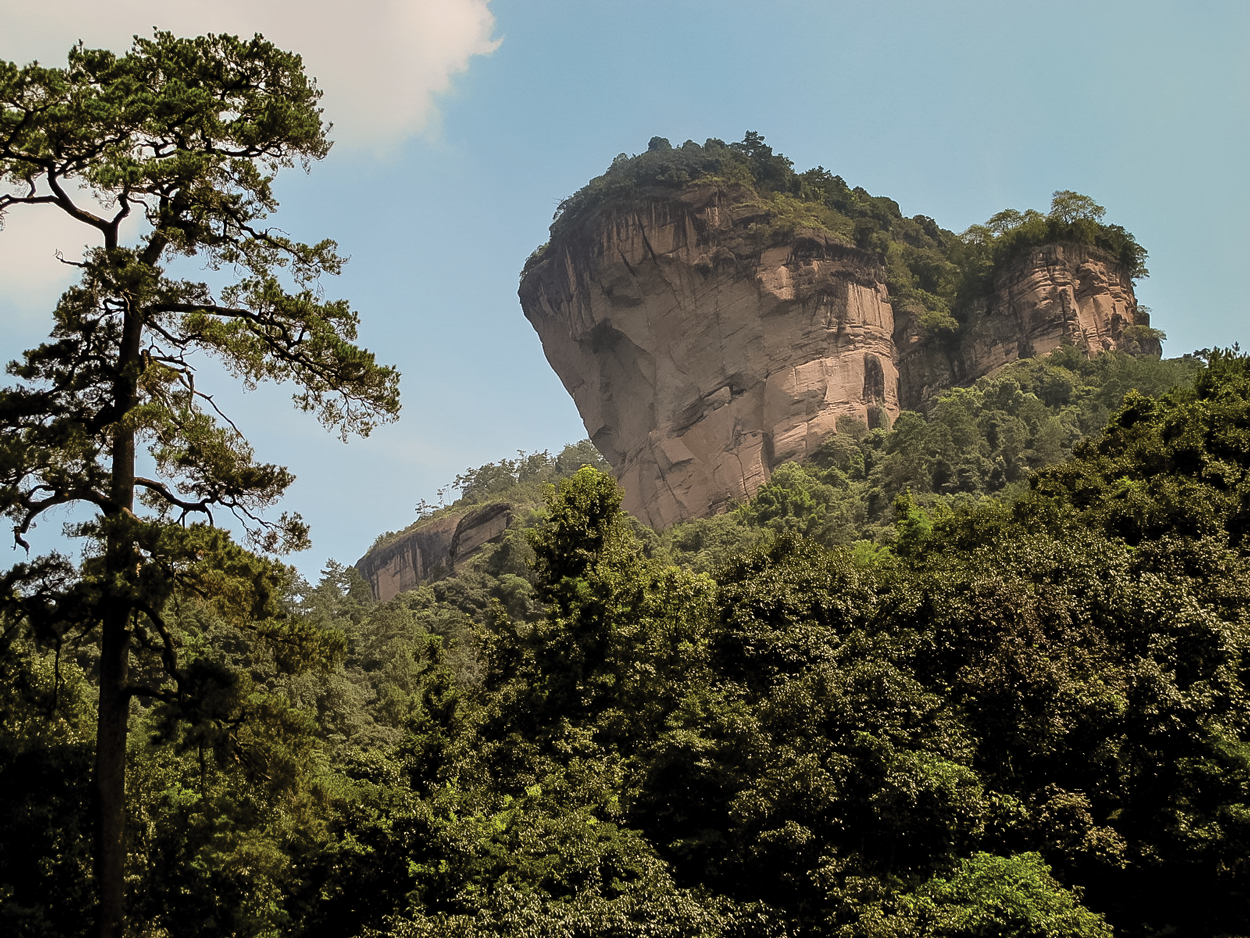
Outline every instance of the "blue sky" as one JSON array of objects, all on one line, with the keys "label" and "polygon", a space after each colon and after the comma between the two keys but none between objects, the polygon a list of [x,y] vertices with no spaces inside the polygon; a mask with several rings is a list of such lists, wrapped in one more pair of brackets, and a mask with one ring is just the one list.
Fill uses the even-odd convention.
[{"label": "blue sky", "polygon": [[[604,170],[616,153],[642,151],[651,137],[733,140],[754,129],[802,170],[819,164],[957,232],[1005,207],[1046,209],[1054,189],[1073,189],[1094,197],[1150,251],[1150,277],[1137,288],[1173,354],[1250,340],[1245,274],[1250,239],[1250,4],[1242,2],[906,2],[635,0],[627,4],[580,0],[361,0],[351,20],[330,0],[194,3],[183,0],[71,0],[55,21],[14,0],[0,0],[5,16],[0,58],[56,64],[75,40],[123,50],[129,35],[157,25],[178,32],[260,32],[303,56],[322,86],[336,148],[305,177],[297,170],[279,178],[279,225],[304,241],[333,236],[353,261],[325,292],[348,298],[362,316],[362,342],[403,373],[403,412],[399,422],[346,445],[292,409],[282,388],[245,395],[220,382],[261,458],[288,464],[298,477],[284,504],[313,523],[314,548],[290,559],[312,578],[327,558],[353,563],[380,532],[401,528],[459,472],[517,451],[554,450],[585,435],[576,410],[549,367],[516,299],[517,271],[545,233],[557,202]],[[43,337],[65,273],[51,252],[81,248],[82,237],[27,210],[11,212],[0,236],[0,352],[6,360]]]}]

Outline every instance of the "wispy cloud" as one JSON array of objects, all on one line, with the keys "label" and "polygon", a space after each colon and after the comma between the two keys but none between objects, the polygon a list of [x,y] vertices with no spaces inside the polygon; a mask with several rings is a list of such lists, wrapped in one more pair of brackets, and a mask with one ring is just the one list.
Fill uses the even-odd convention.
[{"label": "wispy cloud", "polygon": [[500,42],[492,36],[496,22],[486,0],[360,0],[351,6],[336,0],[109,0],[61,0],[54,15],[38,5],[20,4],[6,11],[0,37],[0,57],[21,64],[37,59],[47,65],[61,64],[69,47],[80,39],[88,46],[125,51],[135,34],[149,35],[154,26],[185,36],[213,32],[250,36],[258,31],[279,46],[299,53],[325,93],[322,103],[338,146],[385,152],[427,125],[433,111],[435,96],[449,89],[454,74],[465,71],[474,56],[491,54]]},{"label": "wispy cloud", "polygon": [[[20,340],[25,344],[29,330],[42,326],[33,333],[46,332],[49,311],[57,296],[76,278],[77,270],[58,262],[56,255],[59,250],[67,261],[81,260],[84,244],[90,240],[88,230],[59,212],[48,210],[46,206],[29,207],[19,206],[8,211],[4,230],[0,230],[0,302],[6,333],[21,333]],[[5,348],[5,361],[14,354],[11,349]]]},{"label": "wispy cloud", "polygon": [[[83,259],[85,249],[101,245],[100,234],[49,205],[28,206],[18,205],[8,208],[0,228],[0,304],[6,337],[27,345],[31,337],[46,334],[49,313],[61,293],[79,278],[79,271],[72,264]],[[106,217],[117,209],[101,207],[86,189],[70,187],[70,195],[80,206]],[[120,234],[124,244],[131,242],[141,229],[140,214],[136,213],[123,223]],[[14,352],[6,346],[0,353],[0,360],[7,360]]]}]

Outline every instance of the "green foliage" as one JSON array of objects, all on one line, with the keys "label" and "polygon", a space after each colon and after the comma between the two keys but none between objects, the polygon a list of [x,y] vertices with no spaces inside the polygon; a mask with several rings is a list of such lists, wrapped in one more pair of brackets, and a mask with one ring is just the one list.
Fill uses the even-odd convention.
[{"label": "green foliage", "polygon": [[905,557],[911,557],[921,552],[932,538],[933,532],[933,524],[928,514],[917,506],[909,491],[905,491],[896,498],[894,504],[896,519],[896,536],[893,547],[895,553]]},{"label": "green foliage", "polygon": [[[1112,931],[1101,916],[1084,908],[1075,895],[1052,877],[1050,870],[1038,854],[1030,853],[1004,857],[979,852],[961,862],[958,870],[949,878],[936,878],[900,901],[901,917],[908,927],[936,936],[972,936],[1026,938],[1110,938]],[[899,928],[887,919],[873,925]]]},{"label": "green foliage", "polygon": [[91,915],[89,787],[87,783],[94,752],[95,695],[86,675],[73,663],[59,662],[54,654],[41,654],[25,642],[10,643],[7,635],[0,647],[0,927],[5,934],[32,938],[73,934]]},{"label": "green foliage", "polygon": [[1070,190],[1054,191],[1049,216],[1065,224],[1071,224],[1079,220],[1086,220],[1098,222],[1105,216],[1105,209],[1090,198]]},{"label": "green foliage", "polygon": [[769,535],[766,529],[746,522],[741,512],[731,512],[676,524],[663,531],[652,548],[654,555],[671,563],[678,563],[697,573],[715,573],[730,562],[748,552]]},{"label": "green foliage", "polygon": [[[187,673],[216,681],[195,715],[168,703],[143,710],[131,754],[129,870],[136,930],[153,934],[568,935],[983,935],[1236,934],[1250,910],[1250,704],[1250,568],[1238,486],[1250,463],[1245,443],[1247,359],[1220,351],[1187,363],[1062,353],[1050,363],[1024,363],[884,432],[847,420],[811,467],[788,467],[758,503],[673,533],[647,534],[623,514],[614,480],[587,466],[548,490],[543,512],[525,533],[531,565],[512,573],[499,545],[478,566],[377,604],[353,570],[331,563],[316,586],[290,582],[276,598],[323,634],[342,636],[339,652],[303,669],[209,601],[174,597]],[[84,904],[82,828],[52,820],[84,816],[75,786],[8,772],[33,752],[52,770],[83,757],[68,727],[91,725],[89,682],[70,664],[55,720],[48,709],[48,658],[28,650],[10,659],[0,778],[16,808],[0,817],[5,838],[19,832],[46,858],[36,875],[0,861],[9,917],[35,935],[54,932],[59,906],[33,896],[44,886],[70,909]],[[1078,427],[1113,409],[1105,429],[1005,499],[923,500],[935,440],[958,439],[958,450],[1027,439],[1058,413]],[[801,531],[829,531],[828,492],[851,492],[891,455],[900,489],[882,507],[893,535],[888,549],[864,542],[829,550]],[[1189,373],[1192,382],[1151,399],[1123,391]],[[1181,512],[1170,485],[1191,485],[1203,504]],[[673,561],[696,556],[711,576]]]},{"label": "green foliage", "polygon": [[516,487],[537,485],[540,492],[542,486],[568,478],[584,466],[607,470],[607,463],[588,439],[566,446],[554,457],[546,451],[527,454],[520,451],[516,460],[505,459],[470,470],[456,477],[454,485],[462,494],[457,504],[473,505],[509,494],[514,495]]},{"label": "green foliage", "polygon": [[594,179],[585,187],[559,204],[552,227],[553,241],[561,233],[580,223],[604,205],[616,200],[633,198],[649,189],[679,189],[695,180],[749,185],[753,182],[748,155],[739,148],[734,148],[717,139],[709,139],[701,146],[689,140],[679,148],[657,147],[633,157],[622,154],[615,159],[606,173]]},{"label": "green foliage", "polygon": [[[621,492],[588,444],[491,463],[458,476],[456,511],[500,500],[517,506],[513,528],[466,566],[380,604],[354,569],[330,562],[315,586],[185,516],[211,504],[252,517],[290,482],[285,469],[255,464],[245,443],[200,412],[180,354],[122,365],[113,299],[135,298],[172,342],[227,355],[245,381],[279,374],[261,359],[278,339],[206,301],[186,310],[187,284],[164,284],[157,261],[105,250],[62,304],[54,342],[28,354],[0,405],[19,432],[4,436],[4,502],[21,538],[49,492],[103,492],[79,534],[102,546],[78,565],[54,556],[17,564],[0,584],[0,922],[15,935],[81,934],[91,909],[86,776],[108,681],[105,652],[80,639],[114,620],[132,636],[123,701],[136,730],[125,749],[127,928],[142,935],[983,935],[1236,934],[1250,915],[1250,514],[1250,365],[1221,350],[1181,362],[1061,349],[1047,360],[1023,361],[874,430],[847,417],[807,464],[781,466],[751,502],[721,516],[650,533],[620,511]],[[660,137],[563,205],[552,236],[618,198],[700,184],[747,187],[761,214],[743,225],[744,250],[817,227],[881,258],[894,294],[936,339],[955,338],[969,289],[1023,245],[1075,239],[1142,260],[1085,196],[1058,192],[1050,213],[1003,211],[960,239],[819,169],[800,174],[755,133],[740,143],[672,146]],[[346,307],[279,291],[259,273],[233,293],[311,328],[305,403],[348,429],[389,410],[388,377],[351,348]],[[292,61],[263,44],[211,39],[186,43],[160,36],[125,59],[79,50],[72,68],[97,76],[159,53],[204,81],[205,54],[260,57],[290,86],[286,104],[252,92],[240,106],[290,130],[316,98]],[[162,251],[195,250],[257,272],[283,253],[292,265],[330,266],[331,249],[262,239],[226,223],[209,245],[195,211],[179,227],[157,213]],[[273,207],[255,167],[317,150],[320,123],[301,147],[233,165],[218,152],[186,153],[160,170],[175,178],[184,164],[238,173],[237,211]],[[148,444],[164,479],[144,503],[113,511],[117,442]],[[121,174],[110,151],[88,182],[134,204],[161,173],[137,164]],[[133,399],[92,410],[75,396],[134,373]],[[115,353],[97,375],[72,355],[80,342]],[[157,90],[207,108],[194,83],[178,78]],[[319,382],[329,361],[357,404],[344,404]],[[69,82],[63,73],[14,70],[6,81]],[[290,520],[276,525],[277,540],[302,533]],[[106,418],[136,429],[103,437]],[[180,212],[176,185],[162,211]]]},{"label": "green foliage", "polygon": [[531,532],[536,592],[547,608],[546,617],[530,627],[501,633],[487,648],[488,664],[485,686],[498,691],[498,709],[491,714],[492,733],[502,737],[518,731],[543,747],[567,745],[564,741],[583,734],[608,751],[631,753],[657,731],[667,708],[698,671],[707,646],[703,634],[711,608],[711,579],[645,558],[619,507],[621,492],[609,475],[585,467],[550,493],[545,521]]},{"label": "green foliage", "polygon": [[[439,492],[440,504],[434,505],[423,500],[417,507],[418,521],[401,530],[382,534],[374,542],[370,550],[377,550],[434,519],[486,503],[505,502],[519,509],[536,509],[542,506],[546,486],[567,478],[585,465],[607,471],[607,462],[588,440],[566,445],[555,457],[548,451],[529,453],[519,450],[516,459],[503,459],[470,469],[457,476],[452,484]],[[461,496],[448,505],[443,503],[447,489],[459,489]]]},{"label": "green foliage", "polygon": [[[892,428],[869,431],[863,423],[846,418],[807,463],[781,465],[750,502],[725,517],[678,524],[662,535],[664,556],[711,571],[758,538],[761,531],[801,533],[827,546],[850,545],[867,538],[886,544],[899,535],[896,501],[905,491],[913,501],[911,508],[924,511],[976,504],[989,496],[1010,496],[1023,491],[1033,473],[1068,458],[1085,435],[1099,431],[1129,391],[1159,395],[1191,378],[1199,366],[1197,359],[1163,360],[1112,353],[1090,358],[1073,347],[1063,347],[1047,358],[1017,362],[968,388],[952,389],[938,396],[925,414],[904,412]],[[724,549],[710,554],[703,543],[711,532]]]},{"label": "green foliage", "polygon": [[1235,548],[1242,548],[1250,531],[1250,488],[1245,467],[1250,458],[1248,437],[1250,374],[1244,357],[1216,350],[1192,388],[1179,388],[1156,400],[1131,391],[1101,437],[1078,447],[1075,460],[1040,475],[1034,486],[1040,494],[1062,493],[1088,522],[1134,543],[1171,534],[1194,538],[1219,537]]},{"label": "green foliage", "polygon": [[657,145],[632,158],[621,153],[605,173],[559,204],[551,230],[551,241],[527,260],[521,276],[548,257],[552,246],[603,209],[658,193],[670,193],[698,186],[734,187],[748,217],[741,227],[741,250],[749,254],[774,244],[789,242],[802,230],[822,231],[841,243],[878,254],[885,268],[891,290],[902,302],[930,311],[932,324],[943,329],[951,325],[950,308],[959,275],[947,258],[947,248],[958,240],[927,217],[904,218],[896,202],[850,186],[821,167],[796,174],[791,161],[773,150],[758,133],[748,132],[741,142],[728,144],[713,138],[701,145],[688,141],[678,148]]},{"label": "green foliage", "polygon": [[1044,216],[1033,209],[1022,213],[1010,210],[998,213],[983,225],[974,225],[959,236],[963,247],[956,252],[963,272],[963,289],[966,296],[984,290],[992,281],[993,272],[1000,269],[1023,251],[1044,244],[1068,242],[1093,246],[1109,253],[1137,280],[1149,275],[1145,263],[1147,251],[1121,226],[1101,223],[1106,210],[1087,196],[1068,190],[1055,191],[1050,212]]}]

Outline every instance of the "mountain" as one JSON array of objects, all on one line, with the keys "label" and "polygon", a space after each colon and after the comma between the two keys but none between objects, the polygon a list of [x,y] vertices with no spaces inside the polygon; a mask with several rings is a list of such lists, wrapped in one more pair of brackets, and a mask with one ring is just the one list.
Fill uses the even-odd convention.
[{"label": "mountain", "polygon": [[551,365],[572,395],[592,440],[626,490],[625,508],[654,527],[716,513],[753,496],[782,462],[809,457],[845,418],[888,427],[904,409],[919,409],[944,388],[971,383],[1011,362],[1072,344],[1092,355],[1119,347],[1157,353],[1158,340],[1132,290],[1145,253],[1123,229],[1100,223],[1102,208],[1077,193],[1058,193],[1050,215],[1008,211],[958,237],[924,216],[904,218],[895,202],[850,186],[821,168],[800,174],[753,133],[738,145],[712,140],[675,149],[657,137],[641,157],[618,157],[610,169],[561,205],[549,242],[529,258],[519,288],[520,301]]}]

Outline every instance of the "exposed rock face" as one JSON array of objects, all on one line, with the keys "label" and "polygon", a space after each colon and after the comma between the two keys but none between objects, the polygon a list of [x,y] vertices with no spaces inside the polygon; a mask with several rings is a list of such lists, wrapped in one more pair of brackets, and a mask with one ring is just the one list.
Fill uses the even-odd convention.
[{"label": "exposed rock face", "polygon": [[999,275],[994,295],[952,342],[929,339],[909,314],[894,310],[877,256],[843,245],[814,230],[800,230],[783,246],[751,245],[748,229],[764,212],[743,189],[707,187],[650,196],[608,208],[558,241],[527,271],[519,291],[523,310],[541,338],[545,354],[579,409],[591,439],[610,463],[626,492],[625,508],[655,527],[715,512],[753,495],[779,463],[808,456],[847,414],[874,425],[952,385],[969,382],[1020,357],[1047,352],[1066,340],[1095,352],[1114,347],[1123,329],[1138,320],[1130,277],[1111,258],[1091,248],[1052,244],[1024,255]]},{"label": "exposed rock face", "polygon": [[1138,308],[1129,272],[1101,250],[1078,244],[1049,244],[1025,252],[998,274],[993,295],[975,309],[957,346],[926,341],[918,322],[909,316],[901,317],[896,337],[902,406],[914,408],[943,389],[971,382],[1021,358],[1047,354],[1066,342],[1095,353],[1118,348],[1125,329],[1136,324],[1148,326],[1148,315]]},{"label": "exposed rock face", "polygon": [[376,600],[387,601],[399,593],[413,589],[438,572],[452,572],[480,548],[503,535],[512,517],[512,506],[505,502],[481,506],[463,513],[440,517],[379,549],[368,553],[355,564],[356,569],[371,586]]},{"label": "exposed rock face", "polygon": [[893,343],[894,320],[878,261],[871,255],[833,242],[817,231],[800,232],[791,244],[744,256],[725,246],[753,216],[724,189],[700,189],[675,198],[656,198],[601,216],[582,240],[561,247],[525,277],[521,289],[522,307],[541,337],[546,355],[577,404],[591,439],[612,465],[626,492],[625,508],[655,526],[719,510],[754,493],[778,462],[807,456],[835,427],[839,415],[855,415],[875,425],[881,413],[898,414],[898,379]]}]

